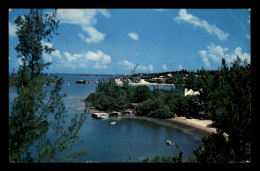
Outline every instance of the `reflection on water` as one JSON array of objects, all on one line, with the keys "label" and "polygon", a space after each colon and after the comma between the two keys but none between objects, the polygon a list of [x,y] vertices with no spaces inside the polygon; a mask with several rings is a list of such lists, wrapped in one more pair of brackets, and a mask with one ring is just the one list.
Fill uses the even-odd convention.
[{"label": "reflection on water", "polygon": [[[108,119],[104,120],[100,120],[89,117],[88,122],[84,127],[82,133],[84,135],[89,135],[84,137],[84,145],[91,147],[91,151],[89,155],[86,160],[109,162],[125,162],[129,154],[133,157],[139,159],[143,159],[147,157],[153,158],[157,155],[166,156],[173,156],[174,154],[178,154],[179,151],[173,146],[169,146],[166,144],[166,140],[170,140],[179,146],[180,150],[184,152],[184,158],[193,155],[192,150],[200,144],[200,142],[192,137],[191,135],[183,133],[181,130],[175,129],[171,126],[169,126],[152,121],[147,118],[137,117],[112,117]],[[109,124],[114,121],[117,123],[114,125]]]},{"label": "reflection on water", "polygon": [[[112,117],[105,120],[92,118],[89,114],[82,128],[81,133],[83,142],[77,146],[74,147],[74,150],[81,150],[90,149],[89,155],[81,161],[83,162],[88,161],[111,162],[126,162],[127,158],[130,154],[135,160],[140,161],[147,157],[152,158],[157,155],[164,156],[172,156],[179,153],[174,146],[178,144],[180,150],[183,151],[183,157],[185,158],[193,155],[192,150],[200,144],[200,139],[202,135],[189,132],[189,128],[185,129],[177,129],[176,124],[174,128],[173,123],[164,120],[145,117]],[[81,100],[86,98],[90,93],[95,91],[97,84],[75,84],[76,80],[83,79],[87,81],[98,81],[101,77],[87,76],[83,76],[67,74],[62,74],[65,83],[60,93],[65,93],[68,95],[64,100],[68,114],[72,116],[74,114],[83,112],[84,104]],[[16,95],[15,89],[9,89],[9,115],[11,111],[11,103]],[[175,145],[170,147],[166,144],[166,140],[171,140]],[[114,125],[109,124],[115,121]],[[51,87],[46,87],[46,89],[51,89]],[[104,78],[108,79],[109,77]]]}]

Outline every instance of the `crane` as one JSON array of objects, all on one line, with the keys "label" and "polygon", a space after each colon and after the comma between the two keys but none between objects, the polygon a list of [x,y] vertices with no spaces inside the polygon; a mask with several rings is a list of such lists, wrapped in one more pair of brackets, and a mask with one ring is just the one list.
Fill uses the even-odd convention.
[{"label": "crane", "polygon": [[131,73],[134,73],[138,65],[138,63],[132,71],[131,69]]}]

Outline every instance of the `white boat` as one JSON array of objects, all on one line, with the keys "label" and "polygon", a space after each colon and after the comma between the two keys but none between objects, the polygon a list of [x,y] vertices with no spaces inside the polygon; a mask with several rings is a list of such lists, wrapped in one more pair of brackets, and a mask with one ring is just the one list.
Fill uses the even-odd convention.
[{"label": "white boat", "polygon": [[173,146],[175,144],[169,140],[168,140],[166,141],[167,145]]},{"label": "white boat", "polygon": [[117,123],[115,121],[110,123],[111,125],[115,125]]}]

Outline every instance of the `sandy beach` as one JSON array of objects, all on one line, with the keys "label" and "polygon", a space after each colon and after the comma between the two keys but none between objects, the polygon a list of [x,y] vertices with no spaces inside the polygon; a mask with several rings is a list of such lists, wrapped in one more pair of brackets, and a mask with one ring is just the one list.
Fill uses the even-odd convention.
[{"label": "sandy beach", "polygon": [[[185,117],[177,117],[166,119],[153,118],[145,116],[138,116],[134,115],[129,117],[136,119],[143,119],[154,122],[160,124],[162,124],[173,127],[193,136],[194,136],[194,138],[200,139],[204,136],[207,136],[211,134],[212,133],[217,133],[217,128],[216,128],[212,126],[213,122],[212,120],[207,120],[193,119],[195,118],[190,119]],[[91,108],[87,111],[91,113],[96,112],[103,112],[93,108]],[[229,141],[228,137],[230,136],[224,132],[223,136],[226,138],[226,141]],[[120,116],[119,116],[117,117],[122,117]]]},{"label": "sandy beach", "polygon": [[181,124],[186,126],[187,127],[196,128],[194,129],[200,130],[209,134],[214,132],[215,134],[216,132],[216,128],[212,127],[212,123],[214,123],[210,120],[206,120],[192,119],[188,119],[185,117],[174,117],[176,118],[165,119],[174,123],[176,123]]},{"label": "sandy beach", "polygon": [[[197,134],[199,131],[199,133],[204,135],[208,135],[214,132],[215,134],[216,132],[216,128],[212,126],[213,121],[209,120],[190,119],[189,119],[185,117],[176,117],[172,118],[166,119],[150,118],[150,119],[155,122],[156,122],[157,119],[160,124],[162,120],[164,124],[165,123],[170,126],[172,126],[185,132],[191,134]],[[95,112],[103,112],[105,111],[100,111],[94,108],[89,108],[88,112],[92,113]],[[137,116],[133,117],[143,119],[147,118],[149,120],[149,117]]]},{"label": "sandy beach", "polygon": [[[196,132],[200,132],[201,134],[208,135],[212,133],[217,133],[217,128],[213,127],[212,125],[213,121],[211,120],[206,120],[192,119],[188,119],[184,117],[174,117],[176,118],[165,119],[168,120],[170,122],[175,123],[171,125],[178,127],[188,133],[192,134]],[[229,136],[228,134],[224,132],[223,136],[225,137],[226,141],[229,141]],[[178,125],[180,126],[177,126]]]}]

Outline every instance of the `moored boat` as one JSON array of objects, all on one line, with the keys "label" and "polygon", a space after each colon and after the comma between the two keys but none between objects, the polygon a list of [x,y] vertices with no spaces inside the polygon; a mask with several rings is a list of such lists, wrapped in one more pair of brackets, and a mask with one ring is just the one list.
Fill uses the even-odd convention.
[{"label": "moored boat", "polygon": [[110,123],[111,125],[115,125],[117,123],[115,121]]},{"label": "moored boat", "polygon": [[168,140],[166,141],[167,145],[173,146],[175,144],[169,140]]}]

